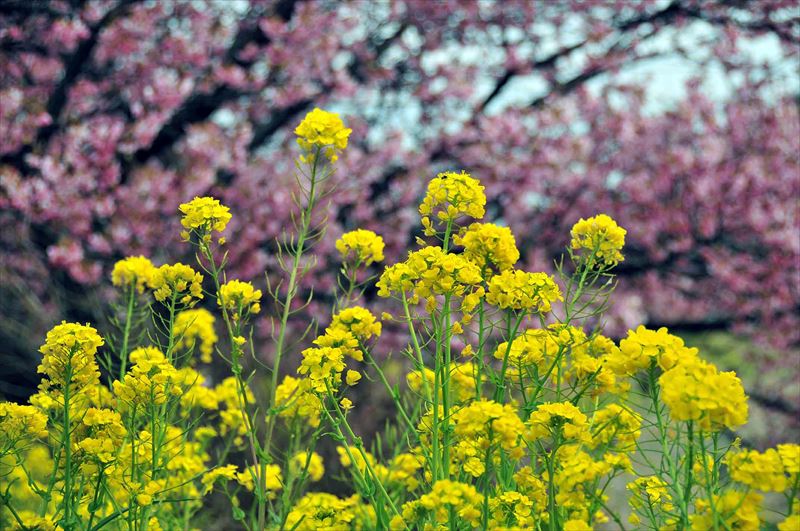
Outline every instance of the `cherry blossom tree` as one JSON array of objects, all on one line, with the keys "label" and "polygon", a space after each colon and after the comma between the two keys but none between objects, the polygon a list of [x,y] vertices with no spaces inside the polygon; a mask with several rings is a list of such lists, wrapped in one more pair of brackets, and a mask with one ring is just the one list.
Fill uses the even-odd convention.
[{"label": "cherry blossom tree", "polygon": [[[57,320],[97,321],[109,295],[106,279],[112,263],[127,255],[146,254],[158,262],[182,259],[176,206],[196,195],[214,194],[236,213],[228,231],[232,271],[247,281],[277,274],[274,241],[290,220],[294,124],[315,105],[341,113],[354,132],[341,159],[329,205],[330,233],[317,249],[322,259],[304,282],[320,294],[334,287],[337,267],[333,242],[341,232],[362,226],[384,234],[388,260],[397,259],[419,225],[416,209],[426,181],[440,170],[465,169],[486,183],[490,212],[518,233],[525,267],[551,270],[575,220],[605,211],[629,230],[625,261],[619,268],[619,294],[606,329],[617,334],[638,322],[680,330],[723,329],[746,333],[784,349],[798,347],[800,235],[797,204],[800,181],[797,60],[800,20],[795,0],[546,1],[409,0],[383,3],[294,0],[223,2],[136,2],[128,0],[4,0],[0,6],[0,276],[0,351],[18,361],[1,379],[20,385],[0,390],[11,397],[31,385],[34,354],[44,331]],[[667,81],[676,101],[656,105],[640,69],[664,60],[679,61],[689,76]],[[724,81],[728,95],[710,95],[707,80],[714,75]],[[776,50],[769,62],[752,51],[759,42]],[[324,316],[324,300],[311,310]]]}]

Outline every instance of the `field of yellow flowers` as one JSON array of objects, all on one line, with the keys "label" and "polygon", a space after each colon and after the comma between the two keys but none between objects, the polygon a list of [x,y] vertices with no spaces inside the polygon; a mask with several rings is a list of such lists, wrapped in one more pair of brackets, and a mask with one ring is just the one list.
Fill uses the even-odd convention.
[{"label": "field of yellow flowers", "polygon": [[[763,452],[741,449],[730,431],[748,422],[747,396],[737,375],[719,370],[668,330],[639,327],[616,344],[597,327],[614,287],[614,267],[624,259],[625,230],[605,214],[575,222],[556,275],[514,269],[520,255],[510,229],[483,221],[486,200],[481,182],[467,173],[445,172],[431,180],[419,209],[423,231],[404,261],[387,266],[377,279],[363,275],[364,267],[384,261],[382,237],[366,229],[347,233],[335,244],[343,262],[330,325],[303,350],[294,374],[280,374],[281,362],[291,356],[286,323],[308,300],[298,300],[298,284],[326,227],[313,213],[325,201],[328,180],[351,133],[336,114],[314,109],[299,125],[295,227],[278,245],[287,280],[280,286],[268,285],[267,297],[250,283],[227,278],[224,230],[232,215],[217,199],[202,196],[180,206],[184,242],[194,248],[198,263],[154,265],[147,257],[128,257],[115,265],[112,276],[122,310],[118,330],[102,335],[89,324],[62,322],[50,331],[40,349],[42,382],[29,404],[0,403],[0,529],[138,530],[211,529],[203,500],[215,492],[229,501],[231,523],[248,530],[489,529],[583,530],[596,529],[800,529],[800,445],[783,444]],[[360,408],[350,389],[367,381],[383,386],[395,405],[394,436],[367,448],[350,421]],[[373,351],[386,321],[403,324],[410,340],[401,355],[408,370],[404,382],[394,383]],[[327,439],[336,445],[352,496],[342,497],[314,489],[327,470],[315,447]],[[264,298],[277,305],[274,362],[267,366],[254,348],[253,325]],[[364,289],[375,287],[379,297],[396,300],[398,313],[377,315],[352,303]],[[230,375],[214,382],[204,367],[217,357],[226,362]],[[609,500],[609,485],[622,484],[628,501]],[[196,306],[206,296],[216,302],[217,315]],[[317,333],[310,322],[304,335]]]}]

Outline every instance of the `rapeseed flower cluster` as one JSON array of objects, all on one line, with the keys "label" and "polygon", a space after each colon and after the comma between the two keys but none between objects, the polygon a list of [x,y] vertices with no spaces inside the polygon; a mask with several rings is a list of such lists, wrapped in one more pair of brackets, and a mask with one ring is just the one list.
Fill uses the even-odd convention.
[{"label": "rapeseed flower cluster", "polygon": [[747,398],[740,379],[731,371],[721,372],[712,364],[699,359],[680,364],[665,372],[659,377],[659,383],[662,389],[662,399],[669,409],[672,418],[681,421],[695,421],[704,431],[718,431],[725,428],[734,428],[746,423],[748,416]]},{"label": "rapeseed flower cluster", "polygon": [[505,309],[530,313],[546,313],[550,311],[553,303],[563,300],[562,293],[552,277],[544,273],[534,273],[509,269],[491,278],[486,296],[486,301],[500,308]]},{"label": "rapeseed flower cluster", "polygon": [[149,287],[154,290],[154,296],[156,300],[163,303],[173,298],[184,305],[191,306],[204,297],[202,289],[203,276],[187,265],[177,263],[163,265],[154,270],[149,283]]},{"label": "rapeseed flower cluster", "polygon": [[503,227],[490,223],[474,223],[453,237],[454,243],[464,247],[464,256],[477,265],[485,276],[490,276],[493,270],[504,271],[513,267],[519,259],[520,254],[517,248],[514,236],[509,227]]},{"label": "rapeseed flower cluster", "polygon": [[218,305],[230,312],[233,320],[237,320],[250,315],[259,313],[261,309],[260,302],[262,294],[260,290],[255,289],[251,283],[237,280],[231,280],[221,285],[219,289]]},{"label": "rapeseed flower cluster", "polygon": [[140,295],[143,293],[146,287],[150,285],[151,279],[154,273],[155,268],[150,260],[142,256],[136,257],[129,257],[116,262],[112,271],[112,285],[125,288],[133,285]]},{"label": "rapeseed flower cluster", "polygon": [[485,213],[486,197],[484,193],[484,188],[477,179],[473,178],[467,173],[444,172],[439,174],[429,182],[426,194],[418,209],[421,216],[421,222],[426,235],[431,236],[437,233],[431,218],[440,224],[452,223],[462,216],[470,217],[474,219],[482,219]]},{"label": "rapeseed flower cluster", "polygon": [[173,335],[175,339],[175,350],[183,349],[190,350],[197,349],[200,354],[200,358],[203,363],[211,363],[213,350],[218,340],[215,330],[215,318],[212,313],[204,308],[183,310],[177,313],[173,327]]},{"label": "rapeseed flower cluster", "polygon": [[376,262],[378,263],[383,261],[384,257],[383,253],[385,244],[382,237],[372,231],[361,229],[344,233],[336,242],[335,246],[341,257],[345,262],[350,261],[367,266]]},{"label": "rapeseed flower cluster", "polygon": [[614,266],[624,260],[621,250],[624,246],[627,231],[619,226],[612,218],[605,214],[601,214],[587,219],[581,218],[573,227],[571,231],[571,248],[579,252],[587,251],[598,264],[606,266]]},{"label": "rapeseed flower cluster", "polygon": [[300,159],[313,163],[313,150],[318,149],[332,162],[336,162],[339,152],[347,147],[349,136],[353,130],[345,127],[338,114],[314,108],[302,121],[293,132],[298,136],[297,143],[306,154]]},{"label": "rapeseed flower cluster", "polygon": [[[573,228],[569,255],[575,267],[559,267],[556,275],[514,269],[519,257],[512,230],[489,223],[458,222],[483,218],[486,200],[481,182],[462,172],[441,174],[430,182],[420,208],[424,235],[437,237],[440,244],[411,250],[403,262],[387,265],[376,284],[379,297],[399,299],[402,317],[377,316],[360,302],[369,299],[368,280],[331,301],[337,309],[321,335],[306,337],[319,323],[302,323],[295,375],[279,375],[294,342],[288,322],[303,301],[293,300],[306,264],[303,246],[289,246],[296,269],[286,269],[293,281],[283,289],[268,287],[284,317],[274,332],[275,360],[270,385],[257,385],[260,360],[245,359],[240,348],[245,336],[254,337],[249,318],[260,311],[262,292],[249,282],[225,281],[224,260],[209,243],[211,233],[224,231],[231,218],[228,208],[212,198],[196,198],[180,207],[185,236],[200,235],[199,267],[211,277],[210,309],[190,308],[204,298],[202,274],[181,263],[156,267],[145,257],[131,257],[117,262],[110,278],[126,299],[113,320],[118,330],[103,337],[91,326],[64,322],[51,329],[42,348],[41,387],[27,405],[0,403],[0,527],[52,529],[187,529],[206,521],[204,497],[214,494],[228,498],[232,518],[248,529],[501,529],[560,529],[578,531],[623,526],[618,500],[609,499],[608,485],[621,481],[627,485],[630,524],[637,529],[758,529],[769,519],[781,531],[796,530],[800,521],[800,444],[783,444],[763,452],[722,446],[720,433],[747,422],[747,396],[736,374],[719,370],[667,329],[635,328],[617,343],[596,329],[611,290],[608,276],[622,257],[625,231],[605,214],[579,221]],[[296,128],[303,154],[297,168],[314,176],[346,146],[350,132],[336,115],[316,109]],[[354,415],[367,413],[368,384],[382,385],[397,414],[368,448],[350,423]],[[335,244],[346,265],[367,266],[383,260],[383,240],[371,231],[358,230],[346,234]],[[310,489],[327,478],[320,441],[328,435],[336,442],[341,468],[354,495],[344,498]],[[390,354],[379,346],[384,323],[404,325],[410,341]],[[788,505],[777,517],[762,508],[767,493],[783,493]],[[231,367],[229,376],[197,367],[196,358],[209,363],[214,352]],[[216,336],[214,310],[223,315],[227,342]],[[153,307],[141,296],[148,287],[165,307]]]},{"label": "rapeseed flower cluster", "polygon": [[228,207],[221,204],[217,199],[210,197],[195,197],[191,202],[180,204],[179,209],[183,216],[181,220],[181,224],[185,230],[182,234],[185,239],[189,239],[189,232],[195,232],[201,235],[201,237],[214,232],[223,232],[232,217]]}]

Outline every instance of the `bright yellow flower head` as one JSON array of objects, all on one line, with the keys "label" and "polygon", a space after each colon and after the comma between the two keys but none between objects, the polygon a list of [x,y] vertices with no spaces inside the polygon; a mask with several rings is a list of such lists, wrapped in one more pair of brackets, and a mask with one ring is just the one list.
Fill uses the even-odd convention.
[{"label": "bright yellow flower head", "polygon": [[202,286],[203,276],[189,266],[179,263],[171,265],[167,264],[163,265],[156,269],[149,283],[150,288],[154,290],[154,297],[160,302],[164,302],[174,296],[180,304],[191,305],[203,297]]},{"label": "bright yellow flower head", "polygon": [[312,389],[319,393],[325,393],[329,388],[332,390],[336,389],[340,380],[340,376],[345,366],[343,352],[337,348],[321,347],[323,348],[311,348],[305,349],[302,353],[303,358],[300,365],[297,370],[298,374],[306,375],[310,381]]},{"label": "bright yellow flower head", "polygon": [[627,489],[632,492],[629,500],[629,504],[634,512],[641,511],[645,514],[648,508],[660,508],[668,513],[674,508],[667,483],[662,480],[657,476],[647,476],[637,478],[637,479],[627,484]]},{"label": "bright yellow flower head", "polygon": [[232,217],[229,211],[229,208],[221,204],[217,199],[210,197],[196,197],[191,201],[180,205],[179,209],[183,216],[181,223],[186,230],[196,230],[202,234],[210,233],[211,231],[222,232]]},{"label": "bright yellow flower head", "polygon": [[[343,331],[348,332],[359,341],[365,341],[369,339],[373,336],[381,336],[382,324],[368,309],[358,306],[348,308],[344,309],[334,315],[331,323],[326,331],[326,335],[335,333],[335,331]],[[353,355],[357,359],[358,355]]]},{"label": "bright yellow flower head", "polygon": [[654,360],[664,370],[668,370],[680,363],[691,362],[698,359],[698,349],[686,347],[683,340],[676,336],[669,334],[667,328],[662,327],[655,331],[640,325],[635,331],[629,330],[627,337],[620,342],[619,350],[611,352],[607,359],[608,367],[618,375],[631,375],[642,369],[648,369]]},{"label": "bright yellow flower head", "polygon": [[233,319],[238,319],[241,315],[254,314],[261,312],[260,301],[262,294],[261,290],[256,290],[251,283],[237,280],[231,280],[222,285],[219,290],[218,304],[233,313]]},{"label": "bright yellow flower head", "polygon": [[77,448],[81,453],[82,457],[105,464],[109,463],[116,459],[117,454],[127,434],[122,422],[122,418],[118,412],[109,409],[89,408],[83,418],[82,423],[87,429],[87,436],[76,444]]},{"label": "bright yellow flower head", "polygon": [[69,384],[83,387],[90,386],[98,382],[99,372],[95,358],[98,348],[105,343],[102,338],[92,326],[63,322],[56,326],[47,333],[45,344],[38,350],[44,356],[37,372],[47,375],[51,384],[63,386],[69,373]]},{"label": "bright yellow flower head", "polygon": [[529,427],[528,438],[534,440],[542,438],[560,436],[562,441],[567,440],[586,442],[590,441],[587,418],[577,407],[568,402],[560,403],[545,403],[540,405],[530,416],[527,422]]},{"label": "bright yellow flower head", "polygon": [[181,311],[176,315],[173,327],[173,333],[176,349],[192,349],[198,346],[202,362],[211,363],[214,346],[218,340],[214,327],[215,318],[209,311],[202,308]]},{"label": "bright yellow flower head", "polygon": [[302,451],[294,455],[290,462],[290,466],[295,476],[299,476],[305,472],[313,483],[321,480],[324,474],[324,466],[322,457],[315,452],[310,453]]},{"label": "bright yellow flower head", "polygon": [[18,440],[25,437],[38,438],[47,436],[47,416],[34,406],[26,405],[21,405],[11,402],[0,402],[0,448],[4,448],[7,441],[13,445]]},{"label": "bright yellow flower head", "polygon": [[481,284],[483,280],[477,265],[460,255],[444,252],[441,247],[428,246],[418,251],[410,252],[406,261],[387,267],[376,285],[379,289],[378,296],[388,297],[394,294],[405,294],[413,292],[409,302],[416,303],[422,300],[427,300],[429,312],[435,307],[435,295],[454,295],[462,298],[461,310],[469,315],[478,304],[484,293]]},{"label": "bright yellow flower head", "polygon": [[774,449],[768,449],[763,453],[753,450],[744,450],[737,453],[727,455],[726,459],[730,474],[733,480],[763,492],[783,492],[789,485],[780,454]]},{"label": "bright yellow flower head", "polygon": [[732,490],[728,490],[719,495],[714,495],[714,511],[711,510],[712,504],[706,499],[700,499],[695,502],[697,512],[690,517],[690,530],[695,531],[710,531],[719,528],[714,517],[715,512],[723,525],[722,529],[757,530],[761,529],[759,514],[761,503],[763,499],[761,495],[754,493],[748,493]]},{"label": "bright yellow flower head", "polygon": [[285,525],[286,529],[293,529],[297,531],[315,531],[323,529],[334,531],[356,529],[368,529],[375,528],[375,523],[368,515],[367,507],[360,500],[357,494],[344,499],[338,497],[332,494],[319,492],[310,492],[297,501],[287,516]]},{"label": "bright yellow flower head", "polygon": [[294,131],[298,137],[297,141],[302,150],[306,152],[308,156],[313,157],[313,151],[318,148],[323,150],[324,154],[334,163],[338,158],[337,152],[346,148],[352,130],[345,127],[338,114],[315,108],[307,114]]},{"label": "bright yellow flower head", "polygon": [[467,216],[476,219],[484,218],[486,199],[484,188],[477,179],[473,178],[467,173],[446,172],[438,174],[428,185],[426,196],[419,208],[426,235],[432,235],[436,233],[432,223],[431,217],[445,224],[453,221],[462,216]]},{"label": "bright yellow flower head", "polygon": [[594,254],[596,262],[610,266],[614,266],[625,259],[620,251],[624,247],[626,230],[618,226],[612,218],[605,214],[600,214],[588,219],[581,218],[573,227],[571,231],[572,238],[571,247],[575,250],[585,250]]},{"label": "bright yellow flower head", "polygon": [[486,301],[502,309],[507,309],[530,312],[546,313],[550,311],[552,303],[563,300],[560,290],[552,277],[544,273],[539,272],[533,273],[517,270],[507,270],[497,275],[493,276],[489,282],[489,288],[486,297]]},{"label": "bright yellow flower head", "polygon": [[128,257],[117,262],[114,267],[112,273],[112,282],[114,286],[129,288],[131,284],[135,285],[137,291],[141,294],[150,280],[155,270],[155,268],[149,259],[142,256],[136,257]]},{"label": "bright yellow flower head", "polygon": [[748,415],[747,397],[740,379],[732,372],[719,372],[714,365],[698,359],[678,365],[661,375],[659,382],[662,392],[662,400],[668,406],[672,419],[680,421],[694,420],[705,431],[717,431],[726,427],[733,428],[746,423]]},{"label": "bright yellow flower head", "polygon": [[344,261],[350,260],[367,266],[375,262],[382,262],[384,258],[383,252],[384,248],[384,242],[381,236],[369,230],[358,229],[343,234],[341,238],[336,241],[335,246]]},{"label": "bright yellow flower head", "polygon": [[514,235],[508,227],[503,227],[490,223],[473,223],[463,233],[454,237],[454,243],[465,247],[464,256],[479,266],[482,271],[490,272],[493,267],[500,271],[504,271],[513,267],[519,259],[520,255],[516,245]]},{"label": "bright yellow flower head", "polygon": [[279,410],[279,416],[283,418],[289,418],[298,417],[306,419],[309,425],[315,428],[319,426],[322,409],[322,404],[319,398],[311,391],[311,380],[307,378],[299,379],[287,375],[277,387],[275,404]]}]

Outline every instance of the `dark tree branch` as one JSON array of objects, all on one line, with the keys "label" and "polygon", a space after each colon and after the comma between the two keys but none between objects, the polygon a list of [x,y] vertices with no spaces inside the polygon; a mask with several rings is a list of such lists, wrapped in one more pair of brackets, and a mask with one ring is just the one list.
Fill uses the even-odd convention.
[{"label": "dark tree branch", "polygon": [[[584,46],[587,41],[583,41],[574,45],[563,48],[545,58],[535,62],[532,65],[532,70],[552,69],[560,58],[567,56],[576,50]],[[508,70],[499,78],[490,94],[485,98],[478,108],[478,113],[483,113],[488,105],[492,101],[500,94],[502,90],[517,74],[518,70],[513,68]]]},{"label": "dark tree branch", "polygon": [[151,158],[160,156],[174,145],[184,134],[189,125],[205,120],[224,103],[230,101],[239,96],[240,92],[225,85],[220,85],[212,93],[195,93],[187,99],[164,125],[148,147],[141,148],[134,153],[131,161],[126,164],[125,170],[130,169],[129,164],[142,164]]},{"label": "dark tree branch", "polygon": [[275,110],[266,122],[255,127],[252,138],[248,146],[248,151],[253,152],[271,137],[275,132],[288,123],[296,116],[310,107],[313,103],[313,99],[303,99],[284,108]]},{"label": "dark tree branch", "polygon": [[61,115],[67,103],[68,93],[89,61],[102,31],[127,10],[134,0],[121,0],[96,23],[91,27],[89,36],[78,44],[74,52],[65,59],[64,66],[64,74],[50,96],[46,105],[46,110],[51,118],[50,124],[40,127],[37,132],[33,143],[25,144],[16,152],[0,156],[0,163],[10,164],[22,170],[23,173],[30,173],[31,169],[25,161],[26,155],[34,151],[36,147],[46,146],[61,125],[60,121]]}]

